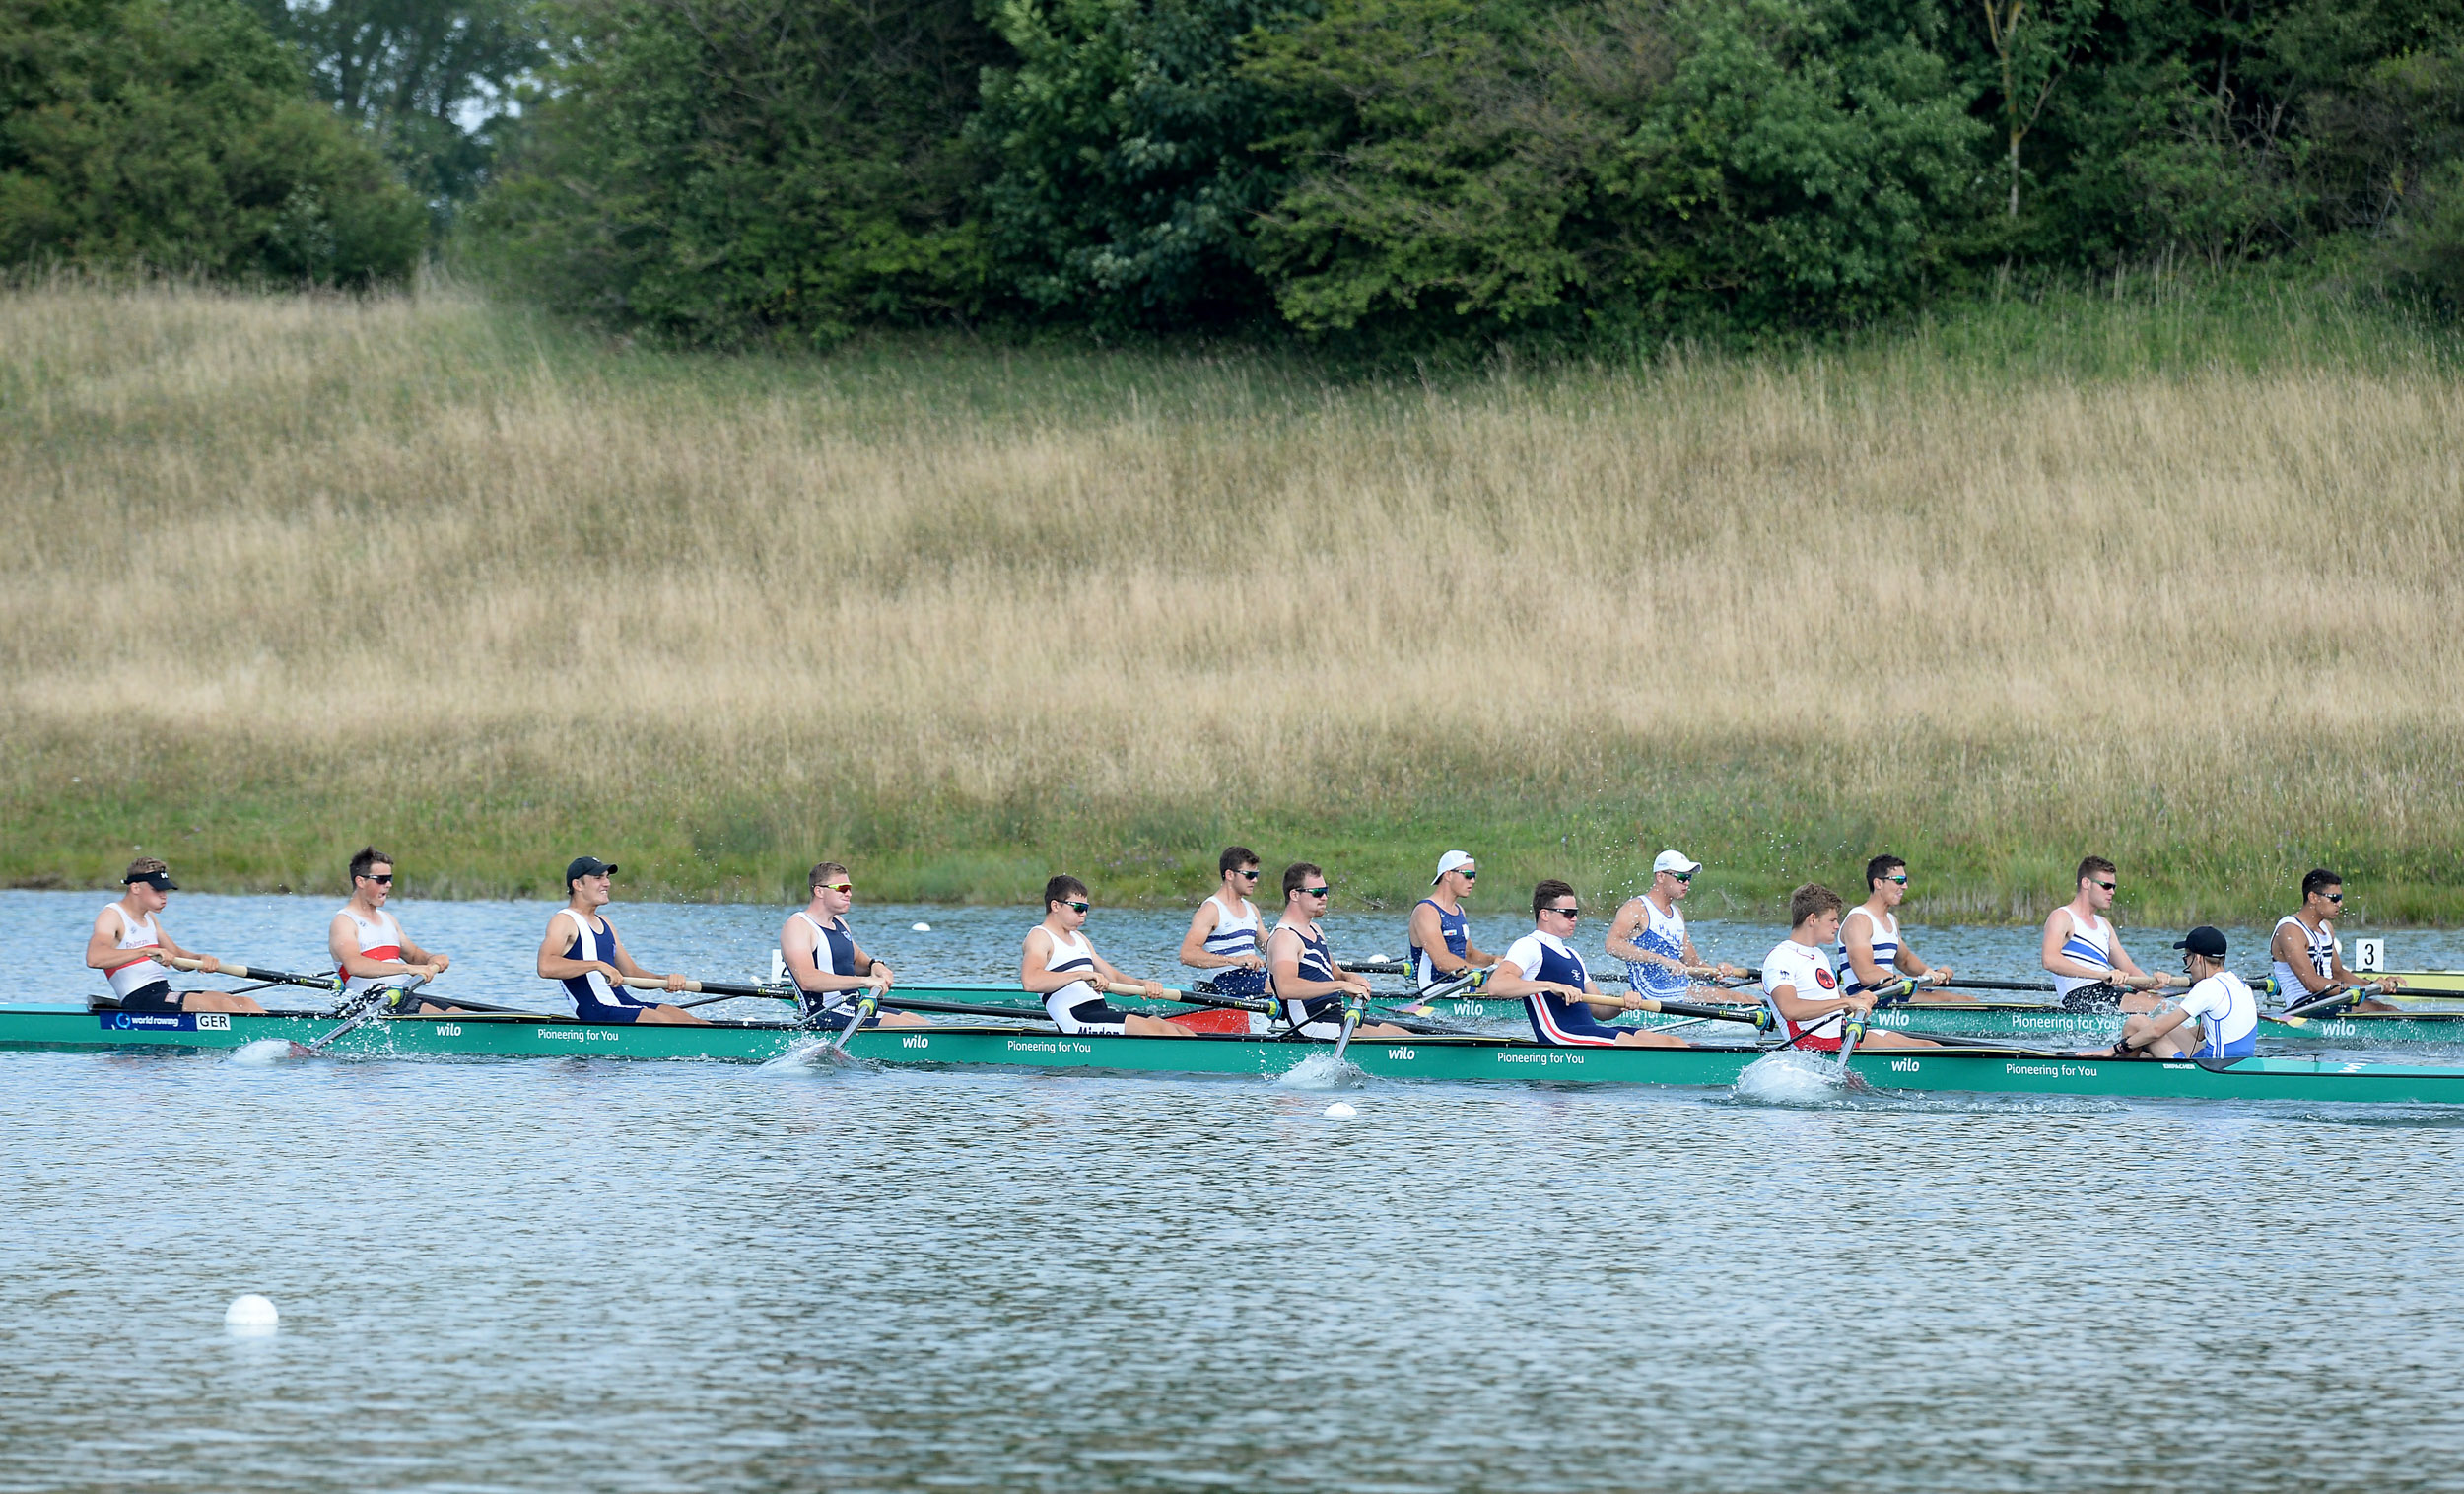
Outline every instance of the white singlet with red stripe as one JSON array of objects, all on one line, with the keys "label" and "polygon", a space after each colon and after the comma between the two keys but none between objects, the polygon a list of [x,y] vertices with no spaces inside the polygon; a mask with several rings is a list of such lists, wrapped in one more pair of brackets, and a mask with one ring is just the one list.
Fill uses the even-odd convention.
[{"label": "white singlet with red stripe", "polygon": [[[397,922],[389,913],[378,909],[373,921],[347,906],[341,912],[354,925],[359,953],[370,959],[396,961],[402,959],[400,930]],[[344,994],[358,993],[379,984],[397,983],[402,979],[397,974],[375,978],[349,977],[344,987]]]},{"label": "white singlet with red stripe", "polygon": [[[171,971],[150,957],[131,961],[109,971],[106,978],[115,997],[124,1000],[133,992],[157,982],[169,982]],[[115,903],[105,906],[119,916],[122,923],[122,932],[115,948],[120,950],[159,949],[162,943],[155,918],[150,914],[141,921],[131,917],[123,907]]]}]

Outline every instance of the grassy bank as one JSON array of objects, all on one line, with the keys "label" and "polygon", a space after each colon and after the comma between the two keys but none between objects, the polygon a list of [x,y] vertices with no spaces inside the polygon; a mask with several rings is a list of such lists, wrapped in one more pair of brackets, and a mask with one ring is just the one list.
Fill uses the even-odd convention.
[{"label": "grassy bank", "polygon": [[1570,871],[1596,900],[1629,885],[1662,843],[1713,861],[1709,905],[1755,911],[1808,875],[1846,885],[1880,846],[1913,857],[1925,917],[2034,917],[2087,849],[2118,858],[2140,917],[2258,917],[2313,862],[2345,870],[2370,922],[2464,917],[2458,694],[2464,388],[2448,342],[2325,295],[2231,284],[1988,306],[1839,351],[1514,373],[1441,385],[1335,382],[1294,362],[899,344],[809,362],[673,356],[617,349],[453,294],[360,303],[38,285],[0,298],[0,478],[14,532],[0,563],[3,880],[94,884],[144,845],[197,886],[338,886],[340,860],[373,839],[428,893],[537,891],[582,848],[623,861],[636,884],[673,896],[775,897],[820,854],[852,861],[868,895],[1015,900],[1063,865],[1115,900],[1178,898],[1204,884],[1224,841],[1327,863],[1353,900],[1403,901],[1450,845],[1480,851],[1497,884]]}]

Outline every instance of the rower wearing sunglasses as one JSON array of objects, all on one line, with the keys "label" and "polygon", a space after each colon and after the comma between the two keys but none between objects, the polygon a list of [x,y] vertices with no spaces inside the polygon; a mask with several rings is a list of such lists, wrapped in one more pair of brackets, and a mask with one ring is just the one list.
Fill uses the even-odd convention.
[{"label": "rower wearing sunglasses", "polygon": [[[1104,986],[1133,983],[1094,951],[1083,931],[1092,898],[1085,884],[1072,876],[1056,875],[1045,887],[1045,918],[1028,931],[1023,941],[1021,983],[1025,990],[1042,997],[1049,1017],[1065,1034],[1121,1034],[1155,1037],[1190,1037],[1191,1029],[1161,1018],[1115,1009],[1104,1000]],[[1166,998],[1167,989],[1152,980],[1134,983],[1149,999]]]},{"label": "rower wearing sunglasses", "polygon": [[1441,857],[1430,895],[1414,906],[1408,923],[1409,961],[1413,981],[1422,990],[1495,964],[1497,956],[1480,951],[1471,943],[1469,918],[1462,902],[1473,889],[1478,872],[1474,858],[1464,850],[1450,850]]},{"label": "rower wearing sunglasses", "polygon": [[[2392,993],[2402,985],[2401,979],[2390,975],[2370,983],[2344,966],[2334,924],[2342,912],[2344,897],[2342,877],[2329,869],[2317,868],[2304,875],[2300,911],[2281,917],[2273,932],[2271,947],[2276,1000],[2289,1009],[2313,1003],[2341,988],[2359,997],[2362,992]],[[2389,1012],[2401,1009],[2390,1002],[2365,998],[2350,1009],[2370,1012]]]},{"label": "rower wearing sunglasses", "polygon": [[[345,982],[341,994],[344,1001],[373,989],[385,989],[408,974],[432,981],[450,966],[449,956],[416,946],[403,932],[394,916],[385,910],[394,880],[394,862],[390,854],[370,846],[357,852],[350,862],[351,898],[329,922],[329,953]],[[392,1015],[453,1014],[462,1010],[409,991],[386,990],[382,997]]]},{"label": "rower wearing sunglasses", "polygon": [[1605,996],[1570,943],[1580,916],[1580,903],[1571,885],[1552,878],[1536,884],[1533,897],[1534,932],[1516,941],[1500,958],[1484,989],[1492,996],[1522,997],[1537,1040],[1544,1045],[1574,1047],[1638,1046],[1684,1048],[1690,1045],[1670,1035],[1646,1029],[1610,1026],[1604,1018],[1612,1018],[1621,1010],[1639,1009],[1643,996],[1630,991],[1614,997]]},{"label": "rower wearing sunglasses", "polygon": [[2047,916],[2040,943],[2040,963],[2054,978],[2057,998],[2068,1011],[2152,1012],[2161,1004],[2156,994],[2173,983],[2170,975],[2144,973],[2122,946],[2112,923],[2103,916],[2114,902],[2119,877],[2114,862],[2092,854],[2078,864],[2075,899]]},{"label": "rower wearing sunglasses", "polygon": [[[1281,880],[1287,908],[1266,942],[1271,990],[1292,1030],[1303,1037],[1332,1041],[1341,1036],[1345,997],[1354,990],[1366,997],[1370,988],[1365,977],[1345,971],[1335,959],[1318,921],[1327,911],[1332,890],[1321,867],[1305,862],[1289,865]],[[1357,1036],[1405,1037],[1407,1032],[1389,1024],[1364,1021],[1355,1031]]]},{"label": "rower wearing sunglasses", "polygon": [[[802,1017],[809,1025],[844,1029],[856,1009],[850,998],[868,988],[876,998],[888,991],[896,977],[890,967],[858,946],[846,917],[852,906],[854,887],[847,867],[833,860],[814,864],[808,875],[810,903],[787,918],[780,933],[780,951],[787,974],[798,991]],[[927,1026],[924,1018],[906,1012],[878,1011],[865,1025]]]},{"label": "rower wearing sunglasses", "polygon": [[[1657,854],[1651,888],[1621,905],[1609,927],[1605,945],[1610,956],[1624,961],[1630,985],[1640,993],[1659,999],[1681,1000],[1696,997],[1688,972],[1701,966],[1678,906],[1702,864],[1672,849]],[[1745,980],[1746,971],[1724,962],[1716,967],[1724,980]],[[1699,992],[1699,996],[1713,1000],[1725,999],[1718,991]]]},{"label": "rower wearing sunglasses", "polygon": [[1219,888],[1197,908],[1177,956],[1183,966],[1211,973],[1208,979],[1215,993],[1239,997],[1257,997],[1266,992],[1262,917],[1252,898],[1261,874],[1258,856],[1246,847],[1224,849],[1219,857]]},{"label": "rower wearing sunglasses", "polygon": [[[1840,923],[1834,966],[1845,996],[1876,990],[1881,1004],[1903,1002],[1913,994],[1899,980],[1903,976],[1926,987],[1939,987],[1953,977],[1951,969],[1929,967],[1904,938],[1894,912],[1904,900],[1909,879],[1904,859],[1887,853],[1871,858],[1865,871],[1870,893],[1868,901],[1849,910]],[[1927,995],[1930,1002],[1975,1002],[1971,995],[1934,990]]]}]

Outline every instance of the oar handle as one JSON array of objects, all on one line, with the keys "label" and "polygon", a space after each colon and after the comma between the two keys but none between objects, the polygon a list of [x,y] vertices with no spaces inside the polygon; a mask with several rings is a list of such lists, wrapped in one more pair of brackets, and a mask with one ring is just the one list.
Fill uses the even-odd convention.
[{"label": "oar handle", "polygon": [[[688,978],[681,985],[679,991],[700,994],[706,993],[718,997],[761,997],[773,999],[795,999],[791,994],[747,985],[700,981]],[[622,977],[619,984],[635,989],[667,990],[664,977]]]},{"label": "oar handle", "polygon": [[1722,1021],[1763,1028],[1770,1026],[1769,1012],[1758,1005],[1749,1009],[1727,1008],[1641,996],[1635,1009],[1656,1013],[1703,1020]]},{"label": "oar handle", "polygon": [[[216,974],[236,980],[249,980],[331,991],[341,984],[339,974],[332,976],[310,976],[244,965],[235,961],[218,960]],[[200,972],[203,968],[203,960],[184,956],[161,956],[160,962],[186,972]]]}]

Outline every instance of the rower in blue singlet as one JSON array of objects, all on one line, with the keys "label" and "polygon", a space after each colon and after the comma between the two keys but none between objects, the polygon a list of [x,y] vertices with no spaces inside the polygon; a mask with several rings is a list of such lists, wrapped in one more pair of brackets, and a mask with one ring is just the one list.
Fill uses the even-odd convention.
[{"label": "rower in blue singlet", "polygon": [[2224,967],[2228,952],[2225,936],[2214,926],[2201,925],[2172,947],[2185,951],[2184,966],[2194,984],[2177,1004],[2129,1018],[2114,1052],[2117,1056],[2182,1057],[2205,1060],[2231,1060],[2255,1055],[2258,1013],[2255,995],[2237,975]]},{"label": "rower in blue singlet", "polygon": [[[1331,890],[1320,867],[1303,861],[1287,868],[1282,880],[1287,909],[1266,942],[1270,988],[1291,1031],[1308,1038],[1334,1040],[1341,1034],[1346,993],[1369,994],[1367,980],[1344,970],[1335,959],[1316,921],[1327,910]],[[1365,1021],[1354,1031],[1361,1036],[1403,1037],[1409,1034],[1390,1024]]]},{"label": "rower in blue singlet", "polygon": [[[787,918],[780,933],[781,959],[797,991],[802,1020],[810,1027],[842,1029],[853,1019],[862,994],[868,991],[876,1001],[892,987],[896,975],[886,963],[870,955],[857,944],[847,920],[855,889],[847,867],[832,860],[814,864],[809,874],[810,904]],[[912,1013],[880,1009],[864,1025],[926,1026],[925,1019]]]},{"label": "rower in blue singlet", "polygon": [[1580,916],[1580,905],[1570,884],[1555,879],[1540,881],[1534,890],[1535,932],[1516,941],[1499,960],[1486,987],[1491,995],[1522,997],[1537,1041],[1556,1047],[1641,1046],[1681,1048],[1689,1045],[1668,1034],[1641,1028],[1611,1026],[1602,1018],[1619,1011],[1639,1009],[1643,996],[1630,992],[1614,998],[1604,995],[1569,942]]},{"label": "rower in blue singlet", "polygon": [[[1714,1001],[1735,1001],[1718,987],[1696,989],[1691,973],[1702,969],[1679,907],[1702,864],[1672,849],[1655,856],[1652,885],[1643,893],[1627,901],[1614,916],[1606,939],[1607,953],[1625,962],[1628,982],[1641,994],[1664,1000],[1704,999]],[[1743,981],[1747,972],[1723,961],[1712,972],[1723,981]]]},{"label": "rower in blue singlet", "polygon": [[1408,958],[1414,983],[1422,990],[1441,983],[1455,981],[1495,964],[1496,956],[1479,950],[1470,942],[1470,921],[1462,902],[1473,889],[1478,873],[1474,860],[1467,851],[1451,850],[1442,856],[1432,883],[1433,893],[1414,906],[1408,924]]},{"label": "rower in blue singlet", "polygon": [[1841,920],[1832,962],[1842,998],[1853,998],[1871,989],[1878,993],[1877,1005],[1904,1003],[1914,995],[1911,983],[1928,987],[1928,1003],[1972,1002],[1974,997],[1932,989],[1953,978],[1950,968],[1930,968],[1904,939],[1895,913],[1905,897],[1908,878],[1905,860],[1887,853],[1873,857],[1866,866],[1869,900],[1848,910]]},{"label": "rower in blue singlet", "polygon": [[679,1006],[639,1001],[622,983],[628,978],[660,983],[668,993],[682,990],[687,979],[679,974],[660,976],[643,969],[629,954],[612,924],[599,912],[611,899],[611,875],[619,868],[587,855],[575,858],[566,869],[570,903],[552,916],[537,958],[537,975],[560,984],[572,999],[579,1021],[596,1024],[657,1023],[705,1025],[705,1019]]}]

